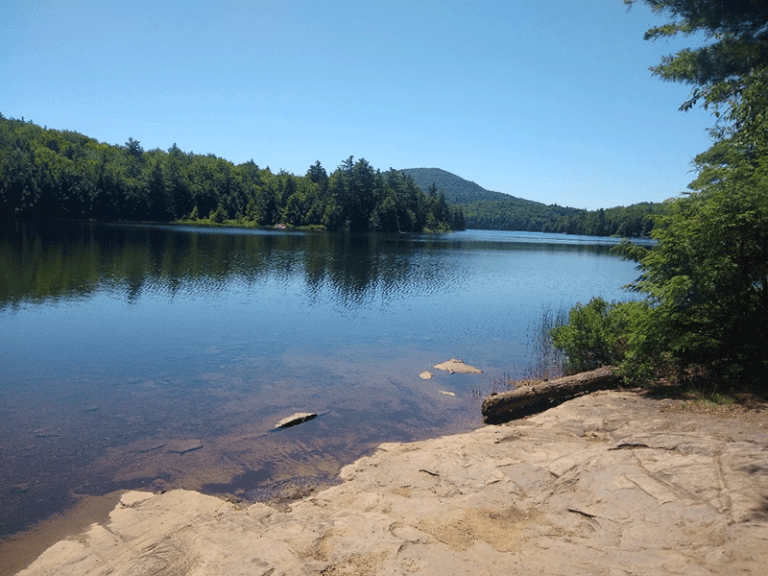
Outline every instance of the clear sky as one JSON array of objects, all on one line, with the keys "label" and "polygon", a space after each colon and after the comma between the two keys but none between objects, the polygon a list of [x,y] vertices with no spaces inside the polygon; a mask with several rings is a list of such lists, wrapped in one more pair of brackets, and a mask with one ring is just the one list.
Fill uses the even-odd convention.
[{"label": "clear sky", "polygon": [[706,129],[715,121],[706,111],[678,112],[691,88],[654,79],[647,68],[686,43],[643,41],[644,30],[665,21],[640,4],[628,11],[619,0],[81,0],[1,0],[0,11],[0,112],[5,116],[26,119],[51,128],[73,130],[111,144],[123,144],[132,136],[147,150],[178,145],[183,151],[214,154],[240,164],[251,159],[262,167],[302,174],[318,159],[330,173],[347,157],[366,158],[376,169],[438,167],[490,189],[542,202],[592,209],[667,199],[680,193],[693,178],[690,161],[712,144]]}]

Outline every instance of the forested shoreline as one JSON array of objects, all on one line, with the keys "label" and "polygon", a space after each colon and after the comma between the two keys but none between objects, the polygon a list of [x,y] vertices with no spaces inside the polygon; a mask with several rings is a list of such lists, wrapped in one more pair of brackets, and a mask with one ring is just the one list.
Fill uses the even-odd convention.
[{"label": "forested shoreline", "polygon": [[663,203],[640,203],[628,206],[620,206],[604,209],[590,210],[567,208],[564,214],[553,213],[541,215],[531,215],[521,212],[505,201],[493,201],[457,205],[464,212],[467,228],[479,229],[520,230],[595,236],[648,237],[654,227],[654,215],[661,215],[667,213],[667,205]]},{"label": "forested shoreline", "polygon": [[105,144],[77,132],[40,127],[29,121],[5,118],[0,115],[0,216],[87,219],[106,221],[142,221],[169,222],[181,220],[247,226],[315,226],[330,230],[397,232],[448,231],[464,229],[463,212],[451,208],[435,188],[426,194],[408,177],[393,169],[383,173],[363,159],[347,158],[330,174],[317,162],[302,176],[262,169],[252,161],[237,165],[212,154],[204,155],[184,152],[174,144],[167,152],[159,149],[145,151],[139,142],[131,138],[122,146]]},{"label": "forested shoreline", "polygon": [[258,227],[316,227],[328,230],[399,232],[446,231],[469,228],[536,231],[600,236],[647,237],[653,228],[652,214],[664,213],[664,204],[648,203],[590,211],[544,204],[494,193],[503,198],[464,202],[452,191],[413,177],[408,170],[377,171],[365,159],[346,158],[330,175],[318,161],[301,176],[261,168],[252,161],[237,165],[213,154],[188,153],[173,145],[169,150],[144,150],[139,141],[129,138],[124,145],[108,145],[74,131],[50,129],[23,119],[4,118],[0,113],[0,217],[22,217],[165,222],[179,221]]}]

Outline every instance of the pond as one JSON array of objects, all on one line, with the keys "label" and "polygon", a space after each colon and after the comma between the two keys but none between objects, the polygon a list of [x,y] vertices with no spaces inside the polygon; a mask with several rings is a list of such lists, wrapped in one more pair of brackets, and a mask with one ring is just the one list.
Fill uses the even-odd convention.
[{"label": "pond", "polygon": [[[631,297],[621,288],[639,274],[633,265],[610,252],[614,239],[518,232],[472,231],[442,235],[362,235],[138,225],[0,221],[0,499],[0,536],[12,534],[71,505],[78,497],[128,488],[159,490],[182,487],[251,500],[267,497],[282,482],[330,482],[341,466],[373,451],[380,442],[415,440],[479,427],[481,398],[510,378],[529,375],[537,361],[534,346],[543,315],[600,296],[612,301]],[[454,357],[483,370],[482,374],[447,374],[431,367]],[[279,419],[302,410],[321,414],[307,423],[278,432],[271,431]],[[426,381],[418,376],[428,369],[435,377]]]}]

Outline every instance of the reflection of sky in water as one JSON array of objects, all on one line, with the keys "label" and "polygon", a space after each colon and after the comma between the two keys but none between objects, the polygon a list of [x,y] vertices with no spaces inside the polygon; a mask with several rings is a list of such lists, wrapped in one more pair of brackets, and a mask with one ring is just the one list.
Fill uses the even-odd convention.
[{"label": "reflection of sky in water", "polygon": [[[141,441],[157,444],[168,438],[204,438],[209,447],[186,459],[186,468],[175,470],[164,459],[146,472],[174,484],[200,485],[183,479],[200,467],[244,472],[269,460],[256,441],[233,440],[241,430],[263,433],[268,423],[297,409],[326,410],[331,414],[315,423],[312,452],[319,460],[330,454],[341,460],[355,458],[377,442],[435,435],[479,424],[479,409],[472,391],[488,388],[491,375],[524,370],[530,333],[546,309],[565,308],[598,294],[614,300],[628,297],[620,288],[636,276],[633,265],[609,254],[607,245],[592,247],[582,238],[555,238],[557,243],[543,243],[544,236],[523,233],[469,232],[440,236],[344,236],[136,227],[85,226],[41,231],[28,224],[21,235],[7,228],[1,230],[0,353],[4,366],[0,375],[2,452],[0,494],[18,512],[54,488],[68,492],[78,485],[88,494],[119,481],[120,460],[139,466],[126,447]],[[451,357],[459,357],[487,372],[479,377],[438,375],[432,381],[420,381],[417,373]],[[272,453],[297,451],[299,432],[269,439]],[[436,394],[441,386],[458,393],[454,400]],[[44,478],[37,488],[29,489],[31,477]],[[285,467],[296,464],[286,456]]]}]

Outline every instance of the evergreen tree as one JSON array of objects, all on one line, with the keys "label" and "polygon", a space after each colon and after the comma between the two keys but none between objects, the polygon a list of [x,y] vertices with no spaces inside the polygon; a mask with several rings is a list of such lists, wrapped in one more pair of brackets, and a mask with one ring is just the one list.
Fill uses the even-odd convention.
[{"label": "evergreen tree", "polygon": [[654,10],[669,13],[671,23],[647,31],[646,39],[702,31],[713,41],[698,49],[686,49],[665,58],[653,71],[664,79],[682,81],[695,87],[681,109],[688,109],[697,103],[713,108],[718,121],[713,133],[717,141],[711,149],[695,158],[700,175],[690,186],[691,192],[669,202],[669,211],[656,217],[657,224],[651,234],[659,243],[650,249],[625,242],[623,252],[638,261],[643,272],[631,288],[647,295],[646,306],[636,303],[607,306],[591,304],[589,321],[574,325],[573,318],[588,318],[576,309],[570,326],[553,331],[556,345],[568,349],[596,334],[610,334],[613,341],[622,343],[620,354],[612,356],[629,378],[646,377],[670,365],[684,375],[689,369],[712,376],[715,384],[724,376],[738,376],[765,389],[766,347],[768,340],[768,89],[768,5],[764,2],[722,2],[714,0],[645,0]]}]

